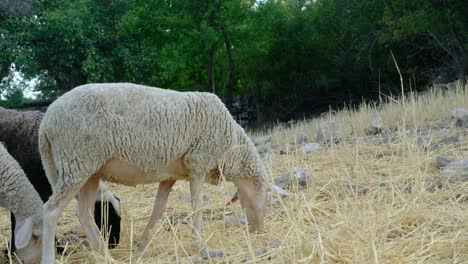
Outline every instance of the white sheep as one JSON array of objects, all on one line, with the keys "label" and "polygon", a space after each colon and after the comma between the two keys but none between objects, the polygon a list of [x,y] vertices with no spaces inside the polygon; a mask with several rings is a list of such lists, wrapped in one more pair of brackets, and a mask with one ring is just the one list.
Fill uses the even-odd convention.
[{"label": "white sheep", "polygon": [[213,94],[196,92],[180,92],[127,83],[111,84],[91,84],[80,86],[65,94],[49,106],[39,129],[39,147],[46,175],[54,188],[53,194],[44,207],[43,255],[42,263],[54,263],[54,257],[52,243],[59,215],[72,198],[78,194],[79,218],[93,249],[102,251],[104,247],[96,226],[90,216],[100,179],[131,186],[139,184],[160,183],[152,214],[139,243],[140,250],[146,247],[152,230],[165,209],[168,196],[172,187],[177,180],[190,180],[193,213],[193,247],[200,247],[201,213],[198,209],[202,201],[202,186],[204,182],[217,183],[224,179],[233,182],[239,188],[241,204],[246,210],[251,231],[263,231],[265,205],[270,188],[264,167],[254,146],[244,131],[235,121],[219,98]]},{"label": "white sheep", "polygon": [[39,195],[28,179],[18,163],[7,151],[3,144],[0,142],[0,206],[8,209],[14,214],[16,221],[16,225],[14,230],[15,234],[15,238],[16,254],[23,263],[34,263],[39,261],[41,253],[42,217],[43,203]]}]

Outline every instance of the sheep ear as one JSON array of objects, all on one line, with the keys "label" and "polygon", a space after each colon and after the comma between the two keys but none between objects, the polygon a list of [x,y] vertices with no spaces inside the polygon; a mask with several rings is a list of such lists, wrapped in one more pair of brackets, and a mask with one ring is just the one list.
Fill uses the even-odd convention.
[{"label": "sheep ear", "polygon": [[20,220],[16,222],[15,233],[15,245],[17,249],[21,249],[25,247],[29,242],[32,236],[33,224],[33,222],[32,217],[28,217],[28,218]]}]

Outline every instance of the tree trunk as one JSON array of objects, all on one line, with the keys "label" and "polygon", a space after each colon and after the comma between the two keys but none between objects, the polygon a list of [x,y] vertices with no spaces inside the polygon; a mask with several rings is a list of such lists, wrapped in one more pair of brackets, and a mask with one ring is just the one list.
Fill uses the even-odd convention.
[{"label": "tree trunk", "polygon": [[214,43],[210,48],[208,54],[208,58],[206,66],[207,74],[206,85],[205,89],[209,92],[215,93],[214,73],[214,58],[215,50]]},{"label": "tree trunk", "polygon": [[226,99],[225,97],[227,107],[230,111],[232,110],[233,100],[233,94],[235,82],[235,67],[234,60],[232,54],[232,49],[230,40],[224,27],[225,26],[221,26],[221,28],[225,44],[229,62],[229,78],[227,86]]}]

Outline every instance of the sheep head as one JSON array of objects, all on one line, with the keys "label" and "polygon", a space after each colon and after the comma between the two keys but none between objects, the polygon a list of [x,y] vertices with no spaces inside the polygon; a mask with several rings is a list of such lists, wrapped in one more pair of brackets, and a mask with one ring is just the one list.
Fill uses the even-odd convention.
[{"label": "sheep head", "polygon": [[17,220],[15,230],[15,239],[16,253],[21,261],[26,264],[35,263],[39,263],[41,258],[42,238],[42,221],[41,217],[33,217],[31,216],[24,219]]}]

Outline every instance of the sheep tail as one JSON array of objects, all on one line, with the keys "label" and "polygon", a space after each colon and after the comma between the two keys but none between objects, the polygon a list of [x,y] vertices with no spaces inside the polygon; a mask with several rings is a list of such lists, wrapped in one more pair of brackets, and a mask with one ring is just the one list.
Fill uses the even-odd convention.
[{"label": "sheep tail", "polygon": [[58,180],[58,176],[56,166],[53,155],[51,145],[46,133],[39,133],[39,149],[41,157],[44,170],[49,182],[51,185],[54,190]]}]

